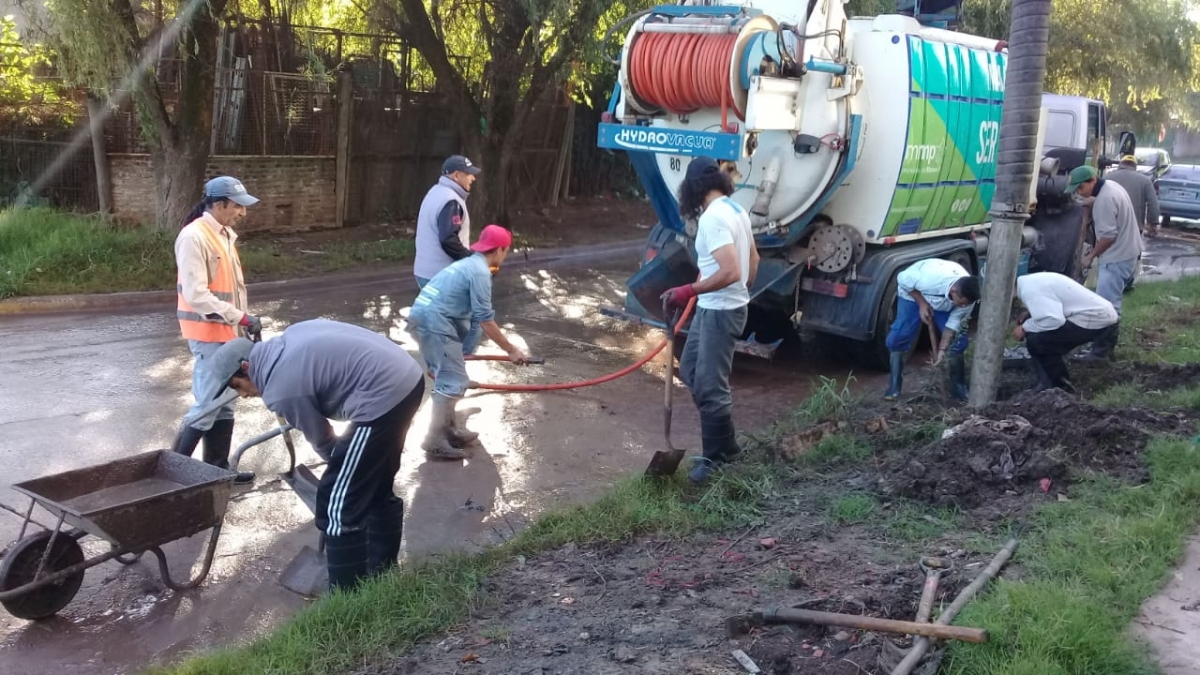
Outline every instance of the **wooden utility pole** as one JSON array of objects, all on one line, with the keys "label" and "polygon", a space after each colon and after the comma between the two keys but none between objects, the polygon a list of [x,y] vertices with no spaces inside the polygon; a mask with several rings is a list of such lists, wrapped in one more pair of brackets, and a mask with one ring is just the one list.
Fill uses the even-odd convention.
[{"label": "wooden utility pole", "polygon": [[994,401],[998,388],[1017,272],[1024,224],[1029,216],[1029,190],[1037,169],[1037,143],[1048,46],[1051,0],[1013,0],[1007,73],[999,143],[996,189],[990,213],[993,218],[987,254],[987,263],[973,363],[969,401],[972,407],[983,407]]},{"label": "wooden utility pole", "polygon": [[353,120],[354,92],[354,83],[352,73],[348,71],[340,71],[338,75],[337,101],[338,105],[335,172],[335,208],[336,226],[340,228],[345,226],[347,213],[350,170],[351,139]]},{"label": "wooden utility pole", "polygon": [[89,126],[96,178],[99,212],[103,214],[111,214],[113,210],[112,196],[113,197],[110,169],[106,148],[104,132],[104,123],[106,116],[105,103],[89,93],[87,97],[87,105],[89,120]]}]

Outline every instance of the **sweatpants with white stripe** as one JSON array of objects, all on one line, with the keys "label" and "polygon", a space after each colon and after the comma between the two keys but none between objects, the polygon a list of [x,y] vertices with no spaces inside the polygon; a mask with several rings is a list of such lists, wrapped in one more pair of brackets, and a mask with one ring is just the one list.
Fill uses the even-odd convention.
[{"label": "sweatpants with white stripe", "polygon": [[379,418],[365,423],[352,422],[338,439],[332,452],[327,468],[318,485],[316,517],[316,526],[326,534],[326,555],[331,589],[351,589],[362,579],[396,565],[401,543],[404,503],[394,492],[394,481],[400,467],[401,454],[408,429],[422,401],[425,386],[423,379],[401,402]]}]

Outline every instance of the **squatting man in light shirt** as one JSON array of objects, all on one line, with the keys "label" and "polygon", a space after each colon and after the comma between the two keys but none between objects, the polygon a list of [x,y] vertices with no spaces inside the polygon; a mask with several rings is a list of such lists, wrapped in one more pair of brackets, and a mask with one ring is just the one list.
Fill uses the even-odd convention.
[{"label": "squatting man in light shirt", "polygon": [[1016,284],[1016,295],[1025,308],[1012,332],[1013,339],[1026,342],[1026,347],[1035,365],[1037,380],[1035,392],[1055,387],[1073,392],[1074,388],[1069,381],[1065,355],[1080,345],[1096,340],[1118,322],[1119,316],[1111,302],[1064,275],[1048,272],[1039,272],[1018,277]]},{"label": "squatting man in light shirt", "polygon": [[942,331],[939,344],[930,346],[936,350],[932,364],[937,365],[945,359],[951,395],[959,401],[966,400],[968,392],[965,376],[964,354],[968,346],[967,328],[972,311],[980,296],[979,279],[955,262],[937,258],[916,261],[897,276],[898,294],[896,317],[886,339],[886,345],[890,353],[890,383],[883,399],[887,401],[896,400],[901,394],[904,367],[913,343],[919,336],[921,324],[935,325]]},{"label": "squatting man in light shirt", "polygon": [[712,158],[697,157],[689,164],[678,194],[681,215],[686,219],[697,219],[696,252],[700,272],[698,281],[667,290],[662,297],[670,308],[683,308],[693,297],[697,298],[696,309],[679,364],[680,376],[689,389],[700,414],[703,455],[696,459],[688,479],[697,484],[707,481],[720,464],[727,462],[740,452],[732,417],[732,399],[729,381],[736,342],[744,332],[750,295],[760,260],[747,211],[730,198],[734,190],[731,176]]}]

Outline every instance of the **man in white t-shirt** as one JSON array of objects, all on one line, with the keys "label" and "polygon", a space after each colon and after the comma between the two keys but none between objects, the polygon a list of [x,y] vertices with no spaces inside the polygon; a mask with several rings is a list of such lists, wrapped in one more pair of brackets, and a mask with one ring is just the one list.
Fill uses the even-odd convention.
[{"label": "man in white t-shirt", "polygon": [[740,452],[732,419],[732,400],[729,382],[735,345],[745,329],[750,295],[759,261],[748,212],[730,198],[734,190],[731,176],[712,158],[696,157],[689,165],[678,195],[680,211],[684,219],[698,219],[696,245],[699,281],[667,290],[662,296],[671,308],[683,308],[693,297],[697,298],[695,313],[680,361],[680,376],[689,389],[700,413],[703,455],[696,460],[688,477],[695,483],[704,483],[719,466]]},{"label": "man in white t-shirt", "polygon": [[1038,380],[1036,391],[1058,387],[1070,392],[1074,389],[1067,378],[1068,372],[1065,355],[1078,346],[1095,341],[1120,321],[1118,312],[1111,302],[1064,275],[1048,272],[1041,272],[1017,277],[1017,296],[1027,309],[1012,332],[1014,339],[1025,341],[1027,349],[1034,362]]}]

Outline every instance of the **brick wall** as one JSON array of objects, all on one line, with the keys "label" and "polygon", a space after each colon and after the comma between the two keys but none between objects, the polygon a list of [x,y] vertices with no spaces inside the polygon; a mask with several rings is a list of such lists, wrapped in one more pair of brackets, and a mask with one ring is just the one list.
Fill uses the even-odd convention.
[{"label": "brick wall", "polygon": [[[241,180],[249,192],[260,199],[260,203],[250,208],[247,216],[239,228],[239,232],[292,232],[334,227],[336,223],[335,212],[335,157],[251,156],[217,156],[210,158],[206,172],[206,178],[218,175],[232,175]],[[154,218],[154,181],[148,155],[114,154],[109,156],[112,175],[114,212],[116,216],[130,221],[150,223]],[[197,202],[202,194],[202,186],[196,186]]]}]

